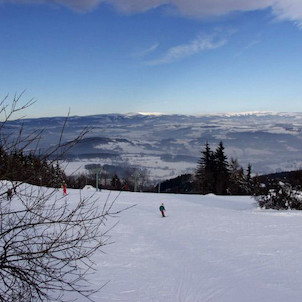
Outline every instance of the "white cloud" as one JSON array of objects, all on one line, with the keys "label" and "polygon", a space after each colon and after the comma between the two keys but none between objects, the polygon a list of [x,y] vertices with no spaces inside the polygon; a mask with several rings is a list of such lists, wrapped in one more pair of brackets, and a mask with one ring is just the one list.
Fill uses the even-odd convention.
[{"label": "white cloud", "polygon": [[89,11],[96,7],[102,3],[106,3],[114,5],[120,11],[128,13],[137,13],[142,12],[165,5],[172,7],[181,14],[187,16],[199,18],[218,16],[225,15],[232,12],[241,12],[266,9],[271,8],[273,12],[278,19],[283,19],[290,20],[297,23],[300,26],[302,26],[302,0],[0,0],[0,3],[34,3],[39,4],[46,3],[52,5],[54,4],[66,6],[79,11]]},{"label": "white cloud", "polygon": [[300,27],[302,27],[302,1],[300,0],[278,0],[273,7],[275,15],[280,19],[286,20],[290,20],[296,23]]},{"label": "white cloud", "polygon": [[176,9],[182,14],[190,16],[203,17],[213,16],[217,16],[229,13],[235,11],[249,11],[259,9],[263,9],[269,7],[275,0],[111,0],[110,2],[114,4],[118,9],[129,12],[138,12],[145,11],[149,9],[158,7],[164,5],[171,5]]},{"label": "white cloud", "polygon": [[135,57],[144,57],[151,53],[152,53],[158,48],[159,44],[157,43],[154,44],[148,48],[141,51],[137,52],[132,55]]},{"label": "white cloud", "polygon": [[89,11],[95,8],[102,2],[105,2],[102,0],[0,0],[0,4],[3,3],[27,4],[48,4],[52,6],[55,5],[59,5],[71,8],[71,9],[84,12],[85,11]]},{"label": "white cloud", "polygon": [[227,43],[226,38],[219,38],[215,34],[211,35],[205,36],[200,36],[186,44],[175,46],[171,48],[164,54],[159,58],[151,61],[147,61],[147,65],[157,65],[169,63],[179,60],[183,58],[191,56],[207,50],[215,49],[221,47]]},{"label": "white cloud", "polygon": [[164,5],[169,5],[181,14],[189,17],[202,18],[222,16],[234,12],[243,12],[267,9],[271,8],[273,13],[278,19],[289,20],[294,22],[301,26],[302,26],[302,0],[109,0],[120,10],[129,13],[133,13],[141,12]]},{"label": "white cloud", "polygon": [[235,57],[239,57],[244,53],[255,46],[256,45],[260,43],[260,40],[255,40],[253,41],[252,41],[244,47],[243,48],[242,50],[235,55]]}]

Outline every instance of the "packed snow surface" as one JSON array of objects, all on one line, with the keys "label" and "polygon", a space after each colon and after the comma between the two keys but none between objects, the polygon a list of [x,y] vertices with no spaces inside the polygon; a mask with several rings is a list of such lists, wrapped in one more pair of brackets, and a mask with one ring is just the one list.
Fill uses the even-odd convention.
[{"label": "packed snow surface", "polygon": [[[95,301],[152,302],[204,302],[208,301],[223,302],[248,302],[263,301],[267,302],[302,301],[302,257],[302,213],[297,211],[282,211],[260,210],[251,197],[213,196],[134,193],[122,192],[115,202],[114,208],[118,210],[135,204],[136,206],[121,213],[115,218],[109,219],[107,228],[120,221],[110,232],[112,244],[103,247],[103,253],[98,253],[95,258],[97,273],[90,278],[97,286],[110,282],[93,297]],[[119,192],[103,191],[94,193],[102,206],[106,199],[113,200]],[[75,201],[80,192],[76,190],[69,190],[68,199]],[[167,218],[160,217],[159,206],[163,201],[166,208]],[[93,194],[92,190],[82,190],[83,195]]]}]

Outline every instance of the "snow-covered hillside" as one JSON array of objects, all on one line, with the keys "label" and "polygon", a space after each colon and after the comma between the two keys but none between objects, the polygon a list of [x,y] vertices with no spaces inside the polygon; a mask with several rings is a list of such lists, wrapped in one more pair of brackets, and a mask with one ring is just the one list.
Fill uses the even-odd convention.
[{"label": "snow-covered hillside", "polygon": [[[98,286],[110,281],[99,293],[94,296],[95,301],[152,302],[248,302],[263,301],[267,302],[302,301],[302,263],[301,259],[302,247],[302,212],[294,211],[271,211],[258,209],[253,199],[248,197],[225,197],[210,195],[204,196],[194,195],[173,195],[123,192],[116,201],[115,208],[118,209],[136,204],[136,206],[120,214],[118,218],[113,218],[108,221],[108,228],[119,220],[118,224],[111,232],[113,244],[105,246],[102,253],[96,254],[97,272],[90,280]],[[94,193],[101,205],[108,197],[108,191]],[[73,202],[80,195],[78,190],[69,190],[68,199]],[[165,205],[168,217],[162,219],[158,208],[162,201]],[[83,190],[82,195],[93,194],[95,190]],[[118,193],[113,191],[108,199],[113,200]]]}]

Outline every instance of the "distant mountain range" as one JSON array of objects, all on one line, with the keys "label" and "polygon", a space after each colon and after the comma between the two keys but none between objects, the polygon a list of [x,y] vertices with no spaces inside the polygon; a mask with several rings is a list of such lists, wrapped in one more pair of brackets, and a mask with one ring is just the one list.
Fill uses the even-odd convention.
[{"label": "distant mountain range", "polygon": [[[146,168],[150,172],[150,176],[156,179],[170,178],[185,173],[194,171],[202,150],[207,141],[214,150],[220,141],[223,141],[228,157],[238,158],[239,163],[245,168],[250,162],[254,173],[262,174],[283,171],[294,170],[302,168],[302,113],[251,112],[247,113],[204,115],[193,116],[189,115],[133,114],[107,114],[87,116],[74,116],[69,118],[63,139],[67,141],[74,137],[85,127],[91,127],[91,130],[85,138],[69,152],[67,158],[71,162],[68,169],[83,166],[88,163],[94,163],[113,166]],[[13,132],[23,124],[25,134],[38,129],[44,129],[40,147],[45,148],[58,142],[61,129],[65,119],[64,117],[28,119],[12,121],[7,124],[6,131]]]}]

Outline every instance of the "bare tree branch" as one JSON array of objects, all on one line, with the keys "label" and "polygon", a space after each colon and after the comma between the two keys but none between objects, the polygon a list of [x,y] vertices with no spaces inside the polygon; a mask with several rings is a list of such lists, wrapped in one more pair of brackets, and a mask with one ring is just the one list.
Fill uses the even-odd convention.
[{"label": "bare tree branch", "polygon": [[[5,131],[7,124],[13,118],[14,114],[27,108],[33,104],[33,100],[20,105],[21,94],[15,96],[10,104],[7,95],[0,103],[0,116],[2,117],[0,125],[0,290],[0,301],[12,302],[19,301],[25,302],[34,301],[66,301],[65,292],[71,292],[91,302],[91,295],[98,290],[89,284],[88,278],[95,268],[93,257],[105,245],[110,244],[109,231],[115,226],[107,227],[108,217],[114,217],[126,209],[114,210],[114,204],[119,197],[120,193],[113,197],[109,194],[105,200],[99,200],[97,195],[85,196],[81,194],[74,200],[62,195],[60,191],[54,188],[39,187],[34,185],[39,173],[53,173],[54,165],[77,143],[82,139],[89,129],[85,129],[72,141],[64,142],[64,131],[68,122],[69,112],[63,124],[58,144],[40,154],[39,143],[43,133],[43,129],[24,135],[24,124],[14,132]],[[29,169],[30,173],[26,174],[23,170]],[[29,167],[25,166],[30,157]]]}]

